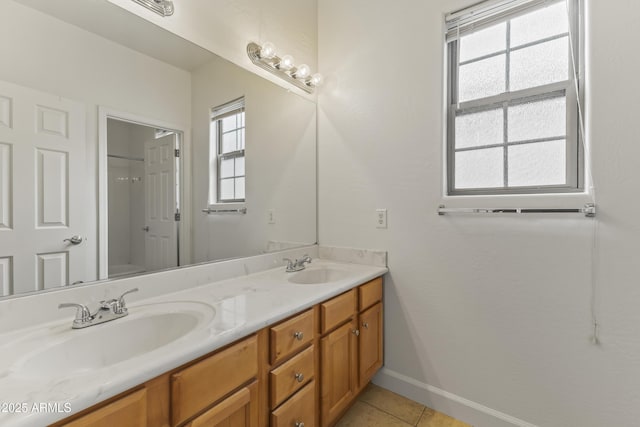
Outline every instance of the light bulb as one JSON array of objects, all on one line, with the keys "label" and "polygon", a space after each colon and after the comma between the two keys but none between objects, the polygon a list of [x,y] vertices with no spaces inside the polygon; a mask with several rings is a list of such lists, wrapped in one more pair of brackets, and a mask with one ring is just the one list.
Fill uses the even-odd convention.
[{"label": "light bulb", "polygon": [[284,71],[287,71],[291,69],[294,65],[294,58],[290,55],[283,55],[281,59],[279,65],[278,63],[278,68]]},{"label": "light bulb", "polygon": [[309,66],[305,64],[301,64],[297,69],[295,73],[295,78],[300,79],[304,79],[308,77],[310,73],[310,68]]},{"label": "light bulb", "polygon": [[310,85],[316,87],[321,85],[323,81],[323,77],[320,73],[316,73],[312,75],[310,81],[309,80]]},{"label": "light bulb", "polygon": [[262,46],[260,50],[260,58],[265,59],[270,59],[276,56],[276,48],[274,44],[270,42],[265,42]]}]

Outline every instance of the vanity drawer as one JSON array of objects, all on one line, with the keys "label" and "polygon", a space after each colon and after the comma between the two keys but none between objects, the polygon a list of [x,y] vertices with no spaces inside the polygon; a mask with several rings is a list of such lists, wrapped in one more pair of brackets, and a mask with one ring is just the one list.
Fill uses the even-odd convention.
[{"label": "vanity drawer", "polygon": [[273,409],[279,405],[295,392],[300,389],[314,377],[314,367],[315,353],[313,345],[279,367],[271,371],[270,376],[270,384],[271,408]]},{"label": "vanity drawer", "polygon": [[125,396],[68,423],[63,424],[63,427],[105,427],[116,426],[147,427],[147,400],[146,389],[143,388]]},{"label": "vanity drawer", "polygon": [[271,414],[271,427],[292,427],[303,423],[304,427],[315,427],[316,414],[315,397],[315,382],[312,381]]},{"label": "vanity drawer", "polygon": [[258,426],[258,383],[255,381],[249,385],[242,388],[188,423],[185,427],[210,427],[233,426]]},{"label": "vanity drawer", "polygon": [[172,425],[177,426],[258,375],[258,358],[257,339],[255,335],[171,375],[171,391]]},{"label": "vanity drawer", "polygon": [[362,311],[382,300],[382,277],[379,277],[363,285],[358,288],[359,296],[359,304],[358,311]]},{"label": "vanity drawer", "polygon": [[271,328],[270,329],[271,350],[270,361],[274,364],[284,359],[305,346],[313,340],[314,336],[314,322],[313,309],[311,309]]},{"label": "vanity drawer", "polygon": [[356,289],[353,289],[320,305],[321,318],[321,333],[325,333],[352,317],[356,311]]}]

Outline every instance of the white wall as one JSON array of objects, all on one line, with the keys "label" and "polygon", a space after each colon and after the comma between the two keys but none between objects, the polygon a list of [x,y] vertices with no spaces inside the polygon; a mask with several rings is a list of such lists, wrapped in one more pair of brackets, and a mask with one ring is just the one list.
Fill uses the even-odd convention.
[{"label": "white wall", "polygon": [[[386,371],[376,380],[479,427],[527,425],[570,427],[636,426],[640,415],[640,299],[638,249],[640,234],[637,164],[640,152],[635,126],[640,110],[635,95],[640,92],[640,62],[636,54],[640,33],[634,18],[640,14],[640,3],[628,0],[588,1],[588,136],[593,146],[594,175],[599,210],[594,270],[596,275],[596,309],[600,323],[601,346],[593,345],[590,310],[592,265],[591,246],[594,221],[577,216],[472,217],[435,215],[436,207],[443,202],[443,14],[476,2],[472,0],[401,0],[394,2],[324,0],[319,3],[319,66],[328,79],[319,96],[319,241],[326,245],[388,249],[390,273],[385,290]],[[569,200],[518,200],[516,204],[582,205],[580,197]],[[375,229],[374,209],[388,207],[388,230]],[[470,207],[477,204],[505,205],[508,200],[471,200],[456,203]]]},{"label": "white wall", "polygon": [[278,84],[295,91],[303,92],[293,88],[287,83],[252,64],[246,53],[246,46],[251,41],[261,43],[269,40],[277,46],[279,54],[292,54],[296,60],[296,64],[307,63],[313,71],[317,70],[317,0],[245,0],[223,1],[200,0],[174,1],[175,11],[172,16],[162,17],[129,0],[107,0],[162,27],[230,61]]},{"label": "white wall", "polygon": [[[194,236],[194,262],[251,255],[266,252],[268,241],[293,242],[308,244],[316,242],[316,104],[271,83],[220,58],[216,58],[192,72],[193,106],[193,172]],[[208,204],[209,178],[210,113],[211,109],[245,96],[246,148],[246,202],[247,214],[208,215],[201,212]],[[276,212],[276,224],[268,224],[268,209]]]}]

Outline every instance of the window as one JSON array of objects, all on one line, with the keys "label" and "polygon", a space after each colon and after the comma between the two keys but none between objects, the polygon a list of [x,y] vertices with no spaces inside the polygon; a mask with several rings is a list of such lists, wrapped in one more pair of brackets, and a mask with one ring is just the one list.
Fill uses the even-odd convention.
[{"label": "window", "polygon": [[547,193],[580,191],[583,186],[583,154],[580,146],[579,103],[581,82],[577,80],[574,65],[580,70],[580,0],[543,1],[537,0],[504,0],[487,2],[447,16],[448,82],[447,178],[449,195]]},{"label": "window", "polygon": [[209,204],[222,203],[245,202],[245,122],[244,97],[213,109],[211,116],[210,139],[211,164]]}]

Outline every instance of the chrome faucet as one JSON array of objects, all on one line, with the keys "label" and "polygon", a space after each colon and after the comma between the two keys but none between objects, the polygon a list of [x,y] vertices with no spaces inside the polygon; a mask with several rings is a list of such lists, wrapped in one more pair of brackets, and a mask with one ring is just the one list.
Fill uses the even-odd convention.
[{"label": "chrome faucet", "polygon": [[301,259],[297,259],[294,261],[288,258],[285,258],[282,260],[287,262],[286,272],[295,272],[300,271],[305,269],[305,263],[311,263],[312,261],[311,257],[307,255],[304,255]]},{"label": "chrome faucet", "polygon": [[71,327],[74,329],[84,328],[113,320],[127,315],[128,313],[124,296],[130,293],[137,292],[139,288],[135,288],[125,292],[118,299],[112,299],[100,302],[100,306],[95,313],[91,314],[89,308],[83,304],[73,303],[65,303],[59,304],[58,308],[77,308],[76,316]]}]

